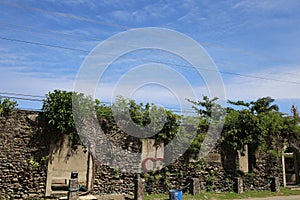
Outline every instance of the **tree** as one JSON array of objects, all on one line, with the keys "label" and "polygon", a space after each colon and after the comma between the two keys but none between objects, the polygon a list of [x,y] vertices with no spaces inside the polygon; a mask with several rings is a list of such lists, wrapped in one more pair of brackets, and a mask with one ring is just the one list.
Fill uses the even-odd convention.
[{"label": "tree", "polygon": [[205,96],[204,95],[202,101],[193,101],[189,99],[187,99],[191,104],[192,102],[192,107],[200,117],[209,121],[213,119],[214,120],[220,120],[222,117],[224,113],[224,109],[222,108],[220,104],[217,103],[218,98],[216,97],[215,97],[211,99],[209,97]]},{"label": "tree", "polygon": [[72,98],[74,94],[75,96],[75,92],[70,92],[59,90],[54,90],[53,92],[50,92],[46,95],[46,99],[43,100],[43,104],[42,109],[44,116],[48,124],[55,130],[56,130],[60,133],[64,134],[68,134],[74,132],[75,132],[75,126],[73,117],[72,102]]},{"label": "tree", "polygon": [[275,104],[273,104],[274,100],[270,97],[264,97],[249,103],[242,101],[227,101],[231,104],[238,107],[237,109],[227,108],[227,113],[226,120],[223,132],[223,141],[229,144],[236,150],[242,149],[245,144],[249,144],[256,148],[259,146],[266,148],[268,148],[271,138],[275,136],[277,137],[285,135],[288,133],[291,125],[288,118],[284,114],[279,112],[279,107]]},{"label": "tree", "polygon": [[81,144],[81,141],[77,132],[75,125],[76,120],[77,127],[84,126],[86,118],[84,117],[89,115],[91,109],[94,109],[95,103],[90,96],[86,96],[81,93],[77,93],[72,91],[54,90],[53,92],[49,92],[46,97],[43,101],[42,109],[44,118],[54,133],[60,138],[63,134],[68,135],[71,142],[71,147],[76,147],[77,144]]},{"label": "tree", "polygon": [[158,107],[153,104],[147,103],[145,104],[141,103],[137,104],[134,100],[126,99],[120,96],[112,106],[112,110],[113,116],[115,121],[112,123],[116,123],[120,128],[128,134],[142,138],[150,137],[151,138],[156,139],[157,142],[163,142],[166,144],[170,142],[174,137],[177,133],[180,125],[180,117],[177,115],[161,107]]},{"label": "tree", "polygon": [[227,114],[224,126],[222,133],[222,141],[228,144],[235,150],[242,150],[245,144],[250,144],[256,142],[258,142],[262,140],[263,135],[259,134],[261,133],[261,128],[259,125],[259,121],[258,117],[252,114],[249,110],[245,109],[239,110],[235,110],[231,109]]},{"label": "tree", "polygon": [[260,114],[261,113],[265,113],[273,111],[279,111],[279,107],[275,104],[272,105],[272,102],[273,104],[275,100],[270,97],[262,97],[264,98],[260,98],[256,101],[251,101],[250,103],[251,107],[250,109],[252,113]]},{"label": "tree", "polygon": [[[194,121],[196,120],[198,124],[197,127],[197,133],[188,151],[188,152],[193,153],[197,153],[200,149],[210,127],[217,130],[219,129],[220,125],[222,126],[223,125],[223,121],[224,109],[221,105],[217,103],[218,99],[219,98],[215,97],[211,99],[207,96],[203,96],[202,100],[198,101],[193,101],[189,99],[187,99],[191,104],[192,102],[192,107],[198,115],[197,116],[193,116],[194,120],[193,119],[183,120],[186,121]],[[212,138],[210,139],[214,139],[216,138]]]},{"label": "tree", "polygon": [[286,135],[286,137],[297,142],[300,138],[300,119],[298,110],[296,106],[292,105],[291,109],[291,113],[292,115],[288,117],[286,117],[286,119],[289,123],[288,129]]}]

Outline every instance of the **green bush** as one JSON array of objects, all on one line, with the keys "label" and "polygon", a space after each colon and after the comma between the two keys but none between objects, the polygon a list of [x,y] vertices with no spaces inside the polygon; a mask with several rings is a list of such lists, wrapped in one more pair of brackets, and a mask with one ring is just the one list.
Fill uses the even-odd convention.
[{"label": "green bush", "polygon": [[4,98],[4,100],[1,96],[0,99],[0,115],[3,116],[7,116],[11,114],[12,110],[16,108],[17,104],[18,105],[16,101],[12,100],[9,98]]}]

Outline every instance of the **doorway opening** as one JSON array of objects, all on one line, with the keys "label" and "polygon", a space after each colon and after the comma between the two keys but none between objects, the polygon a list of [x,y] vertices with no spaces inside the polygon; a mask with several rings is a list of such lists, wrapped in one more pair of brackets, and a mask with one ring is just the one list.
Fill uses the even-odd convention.
[{"label": "doorway opening", "polygon": [[283,157],[283,166],[285,182],[285,186],[288,185],[297,185],[299,182],[299,158],[298,160],[299,155],[298,151],[295,149],[291,147],[287,147],[285,151]]}]

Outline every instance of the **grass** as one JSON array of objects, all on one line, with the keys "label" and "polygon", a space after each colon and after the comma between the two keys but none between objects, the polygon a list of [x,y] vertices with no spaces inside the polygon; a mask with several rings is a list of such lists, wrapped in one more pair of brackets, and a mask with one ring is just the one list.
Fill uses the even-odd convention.
[{"label": "grass", "polygon": [[[258,198],[262,197],[279,196],[300,195],[300,190],[292,190],[285,188],[281,188],[281,190],[279,193],[268,191],[249,191],[242,193],[244,194],[239,194],[231,192],[222,192],[218,193],[214,192],[204,192],[198,195],[193,196],[188,194],[184,193],[182,199],[185,200],[214,200],[233,199],[237,199]],[[169,199],[168,194],[153,194],[145,197],[145,200],[167,200]]]}]

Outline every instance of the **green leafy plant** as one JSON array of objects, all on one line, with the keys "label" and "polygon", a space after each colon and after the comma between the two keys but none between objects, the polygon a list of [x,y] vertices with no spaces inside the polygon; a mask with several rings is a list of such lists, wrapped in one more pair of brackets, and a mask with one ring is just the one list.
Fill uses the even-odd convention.
[{"label": "green leafy plant", "polygon": [[270,141],[272,137],[285,136],[291,133],[293,128],[292,120],[278,111],[278,106],[275,104],[273,104],[275,100],[270,97],[259,98],[257,101],[252,101],[248,103],[243,101],[229,101],[229,104],[233,105],[234,108],[230,107],[227,108],[227,112],[226,119],[224,127],[222,134],[222,140],[230,145],[233,149],[238,150],[243,150],[244,145],[249,144],[253,147],[259,148],[264,151],[269,150]]},{"label": "green leafy plant", "polygon": [[276,159],[281,157],[282,155],[283,154],[279,152],[276,150],[272,149],[268,151],[269,155],[271,159]]},{"label": "green leafy plant", "polygon": [[[49,92],[46,96],[46,99],[43,100],[43,104],[42,109],[44,117],[46,121],[52,130],[59,136],[63,134],[69,135],[69,138],[71,142],[71,146],[75,148],[77,147],[77,144],[81,144],[81,141],[76,131],[75,123],[74,119],[79,124],[84,123],[80,120],[85,120],[84,116],[88,115],[89,111],[94,108],[95,104],[91,97],[87,97],[80,93],[63,91],[61,90],[54,90],[53,92]],[[80,113],[80,117],[74,118],[74,112]]]},{"label": "green leafy plant", "polygon": [[12,110],[16,108],[18,105],[16,101],[12,100],[9,98],[5,98],[3,99],[0,95],[0,115],[3,116],[7,116],[11,114]]},{"label": "green leafy plant", "polygon": [[[152,133],[157,133],[152,138],[159,142],[163,142],[167,144],[174,138],[178,131],[180,124],[180,117],[172,112],[160,107],[158,107],[153,104],[147,103],[145,104],[141,103],[137,103],[133,100],[122,98],[124,97],[119,97],[116,101],[111,107],[114,111],[114,117],[118,119],[118,126],[122,126],[126,130],[141,130],[140,132],[144,132],[142,130],[146,130]],[[103,113],[107,113],[109,118],[112,115],[106,107],[102,106],[102,110],[99,109],[98,116],[103,116]],[[127,123],[131,121],[134,123]],[[161,127],[162,122],[163,122],[163,126]],[[151,122],[151,126],[147,126],[150,124]]]},{"label": "green leafy plant", "polygon": [[44,115],[48,123],[52,128],[57,130],[59,132],[64,134],[65,133],[67,134],[75,131],[75,127],[73,118],[72,103],[72,97],[75,93],[74,92],[70,92],[58,90],[54,90],[53,92],[49,92],[46,96],[46,99],[43,100],[43,104],[42,109]]},{"label": "green leafy plant", "polygon": [[[218,103],[218,98],[216,97],[211,99],[207,96],[203,96],[202,100],[197,101],[193,101],[188,99],[189,102],[192,103],[192,107],[195,111],[197,115],[198,116],[190,116],[184,117],[183,121],[187,122],[188,126],[191,126],[191,124],[193,124],[192,126],[196,128],[197,133],[190,147],[187,152],[188,153],[195,154],[193,153],[198,153],[200,149],[208,131],[209,127],[214,128],[218,128],[219,125],[222,124],[223,119],[223,115],[225,111],[225,109],[219,104]],[[187,131],[187,134],[189,134],[189,131]]]},{"label": "green leafy plant", "polygon": [[51,155],[45,155],[47,156],[43,156],[41,159],[41,161],[48,161],[49,160]]},{"label": "green leafy plant", "polygon": [[34,168],[38,168],[40,165],[40,163],[36,161],[35,161],[34,157],[31,157],[29,161],[30,165],[34,167]]}]

